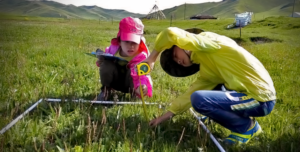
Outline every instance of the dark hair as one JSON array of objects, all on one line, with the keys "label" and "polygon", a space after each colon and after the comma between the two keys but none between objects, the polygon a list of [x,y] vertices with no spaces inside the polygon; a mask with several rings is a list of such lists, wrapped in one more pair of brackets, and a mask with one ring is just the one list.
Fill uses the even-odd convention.
[{"label": "dark hair", "polygon": [[163,70],[167,73],[172,76],[179,77],[184,77],[189,76],[193,74],[194,74],[199,71],[200,67],[200,65],[198,64],[192,64],[191,66],[185,67],[179,64],[175,61],[174,62],[173,56],[173,52],[174,46],[162,52],[160,60],[160,63]]},{"label": "dark hair", "polygon": [[[175,77],[184,77],[189,76],[194,74],[200,70],[200,64],[192,64],[191,66],[185,67],[181,65],[174,61],[173,56],[174,45],[170,48],[165,50],[161,53],[160,62],[162,69],[168,74]],[[191,29],[186,29],[186,31],[191,33],[198,34],[204,31],[204,30],[197,28],[189,28]]]}]

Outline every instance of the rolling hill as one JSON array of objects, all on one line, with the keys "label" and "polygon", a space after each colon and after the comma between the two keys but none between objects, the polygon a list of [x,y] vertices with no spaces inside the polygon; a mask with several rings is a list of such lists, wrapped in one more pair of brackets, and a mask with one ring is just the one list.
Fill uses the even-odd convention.
[{"label": "rolling hill", "polygon": [[[243,12],[248,11],[254,12],[254,14],[263,15],[266,17],[269,16],[288,16],[292,14],[294,0],[270,0],[266,1],[258,0],[227,0],[220,2],[215,2],[196,4],[186,4],[179,6],[174,7],[169,9],[163,10],[163,12],[169,19],[173,14],[176,19],[183,19],[185,14],[185,18],[188,18],[197,14],[208,15],[212,15],[217,17],[226,18],[234,18],[234,14]],[[300,11],[300,1],[297,0],[295,4],[295,11]]]},{"label": "rolling hill", "polygon": [[[171,8],[163,10],[162,11],[169,20],[172,15],[174,19],[188,19],[192,16],[199,14],[206,15],[212,15],[221,18],[234,18],[234,14],[243,12],[248,11],[252,11],[257,16],[262,16],[266,17],[271,16],[291,16],[293,8],[294,0],[270,0],[266,1],[258,0],[224,0],[221,2],[214,2],[195,4],[184,4],[179,6],[175,6]],[[142,17],[147,14],[138,14],[129,12],[124,10],[116,9],[107,9],[96,6],[81,6],[77,7],[73,5],[65,5],[57,2],[44,0],[40,1],[16,0],[0,0],[0,13],[14,14],[28,16],[55,17],[63,18],[86,19],[91,19],[112,20],[110,19],[119,20],[127,16]],[[294,8],[295,11],[300,11],[300,4],[299,0],[296,0],[296,4]]]},{"label": "rolling hill", "polygon": [[21,15],[30,16],[53,17],[65,18],[88,19],[92,19],[111,20],[112,18],[118,20],[125,17],[129,16],[140,17],[145,16],[142,14],[137,14],[129,12],[124,10],[114,9],[106,9],[96,6],[81,6],[77,7],[73,5],[65,5],[57,2],[51,1],[36,1],[16,0],[0,0],[0,12],[3,13]]}]

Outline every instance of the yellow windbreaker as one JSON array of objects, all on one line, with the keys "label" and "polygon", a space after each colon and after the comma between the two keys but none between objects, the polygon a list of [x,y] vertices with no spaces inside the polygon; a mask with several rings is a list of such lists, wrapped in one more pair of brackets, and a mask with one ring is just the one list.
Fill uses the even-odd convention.
[{"label": "yellow windbreaker", "polygon": [[200,64],[200,70],[198,73],[199,76],[187,91],[187,92],[180,96],[172,102],[168,110],[175,114],[181,113],[187,110],[191,107],[190,96],[192,93],[198,90],[211,90],[219,84],[224,84],[226,88],[239,92],[244,93],[260,102],[264,102],[276,99],[276,94],[272,79],[269,74],[260,61],[230,38],[210,32],[204,32],[197,34],[190,33],[175,27],[169,27],[158,34],[155,41],[154,51],[160,52],[175,45],[183,49],[191,51],[191,59],[193,63]]}]

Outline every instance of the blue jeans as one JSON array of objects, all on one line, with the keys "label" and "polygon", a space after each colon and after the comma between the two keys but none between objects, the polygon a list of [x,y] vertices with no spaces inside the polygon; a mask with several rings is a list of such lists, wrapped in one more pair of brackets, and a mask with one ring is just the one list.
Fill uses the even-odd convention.
[{"label": "blue jeans", "polygon": [[204,90],[202,91],[198,91],[194,92],[191,96],[191,103],[194,109],[201,114],[205,115],[226,128],[234,132],[240,133],[244,133],[250,128],[251,122],[250,117],[260,117],[268,115],[273,109],[275,104],[275,100],[264,102],[259,102],[252,98],[249,98],[246,94],[242,93],[238,93],[235,91],[208,91]]}]

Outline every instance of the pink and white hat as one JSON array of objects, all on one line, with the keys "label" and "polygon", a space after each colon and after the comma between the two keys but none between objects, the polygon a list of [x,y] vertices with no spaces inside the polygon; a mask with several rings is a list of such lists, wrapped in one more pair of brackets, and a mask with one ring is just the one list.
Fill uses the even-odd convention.
[{"label": "pink and white hat", "polygon": [[119,24],[119,28],[118,37],[120,36],[121,40],[124,41],[132,41],[138,44],[140,44],[141,40],[142,35],[143,37],[143,32],[144,26],[140,19],[138,18],[126,17],[121,20]]}]

